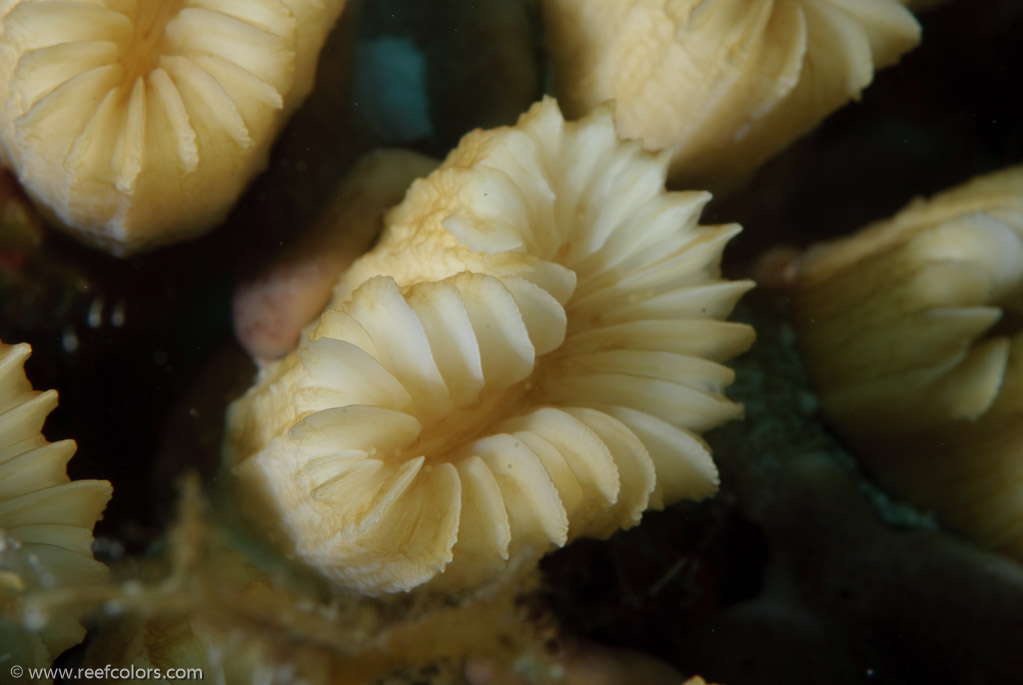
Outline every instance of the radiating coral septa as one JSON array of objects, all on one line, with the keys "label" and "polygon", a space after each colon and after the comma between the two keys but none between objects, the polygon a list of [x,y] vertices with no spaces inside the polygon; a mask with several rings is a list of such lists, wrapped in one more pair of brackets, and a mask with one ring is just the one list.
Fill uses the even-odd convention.
[{"label": "radiating coral septa", "polygon": [[403,411],[412,406],[412,397],[399,381],[362,347],[342,339],[322,336],[310,342],[308,346],[299,350],[299,359],[305,372],[318,381],[303,389],[296,399],[296,414],[301,415],[334,407],[363,404],[371,406],[387,406]]},{"label": "radiating coral septa", "polygon": [[[494,429],[507,431],[522,441],[531,456],[542,464],[559,495],[559,500],[566,514],[565,534],[571,525],[573,535],[585,534],[594,518],[604,518],[609,507],[617,501],[621,486],[618,469],[606,443],[588,426],[563,408],[545,407],[503,422]],[[552,540],[561,547],[567,538],[560,541]]]},{"label": "radiating coral septa", "polygon": [[[19,602],[37,591],[60,589],[90,582],[102,577],[107,568],[92,558],[92,529],[110,499],[112,488],[108,482],[91,480],[69,481],[65,466],[76,449],[72,440],[50,443],[40,434],[44,421],[57,402],[56,392],[34,392],[23,371],[23,365],[30,352],[29,345],[0,346],[0,574],[4,591],[0,593],[0,611],[10,616],[21,610]],[[31,646],[41,657],[34,665],[45,666],[64,650],[81,641],[85,632],[77,620],[76,610],[60,607],[48,613],[16,623],[0,622],[0,639]]]},{"label": "radiating coral septa", "polygon": [[[29,492],[34,488],[49,487],[66,481],[66,465],[75,452],[76,446],[72,440],[66,440],[55,443],[47,443],[41,438],[32,442],[41,446],[25,450],[25,442],[19,444],[16,435],[0,454],[0,502],[22,493]],[[6,437],[12,435],[0,425],[0,430]]]},{"label": "radiating coral septa", "polygon": [[[328,575],[347,584],[373,586],[387,592],[405,590],[422,583],[442,570],[449,560],[458,527],[460,482],[450,464],[427,465],[422,457],[397,464],[385,459],[333,459],[335,474],[312,490],[312,505],[285,521],[285,533],[298,542],[295,552],[321,568],[331,569]],[[260,470],[250,469],[247,463],[238,471],[243,478],[249,476],[260,479],[276,470],[273,464],[262,464]],[[309,536],[312,530],[320,531],[322,536]],[[263,484],[275,490],[274,481]]]},{"label": "radiating coral septa", "polygon": [[440,587],[455,589],[493,577],[502,570],[509,559],[509,551],[512,541],[511,525],[500,487],[493,472],[480,456],[473,455],[455,464],[462,488],[461,494],[458,536],[451,550],[453,563],[446,566],[442,574],[434,582]]},{"label": "radiating coral septa", "polygon": [[907,5],[906,0],[898,0],[898,4],[882,0],[827,0],[830,4],[856,18],[860,24],[868,28],[865,35],[869,42],[871,53],[875,68],[886,67],[896,62],[903,53],[912,48],[919,42],[921,30],[918,23],[911,14],[902,10],[897,4]]},{"label": "radiating coral septa", "polygon": [[[392,450],[399,450],[411,444],[421,432],[421,424],[413,417],[403,412],[378,406],[354,404],[328,408],[307,416],[288,430],[288,439],[302,446],[302,461],[318,456],[334,456],[338,454],[337,446],[342,445],[348,450],[355,450],[379,459],[389,459]],[[323,452],[319,452],[318,446],[322,446]]]},{"label": "radiating coral septa", "polygon": [[[602,252],[611,254],[603,260],[587,259],[579,265],[587,267],[586,278],[581,280],[572,307],[581,310],[590,302],[614,301],[624,295],[636,304],[665,293],[676,292],[695,285],[747,289],[752,287],[752,283],[747,281],[727,285],[712,282],[719,274],[718,266],[724,245],[741,230],[737,225],[713,227],[696,235],[679,232],[658,242],[639,243],[627,247],[619,245],[623,235],[628,231],[619,231],[615,240],[609,239]],[[699,209],[709,197],[702,196],[692,199],[700,202]],[[687,214],[692,222],[696,215]]]},{"label": "radiating coral septa", "polygon": [[43,47],[27,53],[19,59],[16,66],[10,95],[22,108],[27,110],[45,96],[77,75],[110,65],[117,59],[117,47],[115,43],[106,40],[63,43]]},{"label": "radiating coral septa", "polygon": [[260,0],[248,3],[194,2],[161,3],[151,2],[94,3],[87,0],[35,1],[11,2],[0,19],[0,88],[12,93],[0,115],[0,146],[5,162],[16,170],[25,189],[57,223],[111,252],[125,254],[191,236],[208,229],[221,220],[248,181],[265,163],[273,136],[311,87],[316,58],[327,31],[343,7],[343,0],[318,3]]},{"label": "radiating coral septa", "polygon": [[[592,515],[592,524],[586,524],[586,517],[582,517],[574,535],[605,537],[620,529],[628,528],[639,523],[643,513],[650,504],[650,497],[656,487],[657,475],[655,466],[647,448],[637,435],[625,423],[606,413],[589,407],[561,407],[562,411],[574,417],[591,431],[603,445],[613,465],[619,487],[612,498],[605,494],[610,492],[610,470],[602,460],[586,466],[590,471],[602,467],[607,473],[604,478],[608,485],[601,489],[611,507],[607,514],[595,511]],[[599,478],[602,474],[598,472],[593,479],[599,483]],[[583,467],[577,467],[573,472],[578,472]]]},{"label": "radiating coral septa", "polygon": [[[998,338],[977,345],[948,361],[889,377],[883,377],[870,381],[862,381],[828,394],[821,402],[827,415],[843,416],[851,434],[870,432],[879,436],[898,435],[907,431],[920,430],[951,420],[975,420],[991,407],[1001,387],[1009,352],[1009,340]],[[913,407],[912,412],[894,425],[891,420],[892,406]],[[877,402],[878,397],[886,398],[882,403]]]},{"label": "radiating coral septa", "polygon": [[[813,312],[818,324],[800,329],[808,354],[840,344],[847,352],[821,366],[813,361],[818,384],[829,389],[822,397],[826,410],[849,420],[852,432],[898,432],[921,429],[947,420],[976,419],[988,409],[998,392],[1008,353],[1006,338],[989,333],[1003,316],[1002,307],[1016,300],[1023,289],[1023,237],[1012,216],[997,208],[1009,196],[992,196],[987,192],[1005,182],[983,179],[973,183],[993,206],[991,212],[979,211],[978,199],[955,189],[927,204],[915,203],[888,222],[880,222],[847,239],[813,249],[801,260],[797,282],[802,290],[796,301],[800,312]],[[896,427],[886,418],[891,406],[915,406]]]},{"label": "radiating coral septa", "polygon": [[480,457],[494,475],[509,515],[511,535],[519,544],[529,547],[545,548],[551,543],[560,546],[566,544],[568,529],[568,518],[557,489],[543,465],[532,450],[521,441],[505,433],[494,433],[474,442],[467,448],[467,452]]},{"label": "radiating coral septa", "polygon": [[636,349],[663,352],[671,352],[685,356],[701,357],[714,361],[724,361],[748,349],[755,337],[750,328],[742,324],[712,320],[641,320],[615,324],[592,330],[582,330],[567,337],[562,354],[579,354],[611,349]]},{"label": "radiating coral septa", "polygon": [[983,176],[928,200],[916,200],[890,220],[878,222],[849,237],[810,250],[798,264],[792,301],[801,347],[821,397],[822,411],[857,451],[869,472],[887,487],[917,506],[935,511],[941,521],[983,543],[1022,557],[1019,532],[1023,527],[1018,488],[1019,352],[1023,340],[1017,316],[1023,289],[1023,167],[1014,167]]},{"label": "radiating coral septa", "polygon": [[256,519],[296,555],[329,577],[372,595],[425,585],[455,590],[490,581],[513,560],[531,559],[578,536],[603,536],[637,523],[643,510],[714,493],[718,475],[699,432],[741,415],[741,408],[721,396],[732,374],[719,363],[747,348],[754,335],[748,326],[720,321],[752,283],[728,283],[720,278],[721,249],[738,228],[696,226],[706,193],[664,193],[665,156],[616,139],[609,108],[573,125],[564,123],[555,103],[548,98],[523,115],[517,127],[472,132],[435,173],[413,183],[403,203],[387,214],[387,229],[375,248],[339,278],[331,304],[299,340],[299,350],[262,369],[260,382],[230,408],[226,454]]},{"label": "radiating coral septa", "polygon": [[646,447],[657,475],[655,486],[650,495],[649,509],[659,509],[683,499],[698,501],[715,494],[719,482],[717,469],[712,459],[710,450],[706,443],[690,430],[669,423],[637,409],[623,406],[607,406],[604,410],[629,428]]},{"label": "radiating coral septa", "polygon": [[41,430],[46,417],[57,405],[57,391],[50,390],[45,392],[21,392],[18,403],[4,410],[0,417],[0,432],[4,437],[4,443],[0,449],[0,456],[9,459],[24,449],[33,449],[46,443],[42,436]]},{"label": "radiating coral septa", "polygon": [[469,310],[465,305],[457,288],[451,282],[444,281],[436,283],[428,283],[414,289],[409,294],[408,301],[421,322],[427,339],[431,341],[430,350],[444,383],[445,391],[453,406],[464,406],[476,400],[486,383],[483,364],[483,353],[477,338]]},{"label": "radiating coral septa", "polygon": [[814,127],[829,113],[858,96],[871,81],[875,70],[890,64],[919,41],[920,29],[912,14],[897,0],[802,0],[779,2],[772,0],[684,0],[680,2],[625,0],[542,0],[541,5],[558,95],[570,116],[580,116],[607,101],[616,101],[617,125],[623,136],[640,139],[649,147],[672,150],[670,176],[677,185],[719,188],[731,188],[771,156]]}]

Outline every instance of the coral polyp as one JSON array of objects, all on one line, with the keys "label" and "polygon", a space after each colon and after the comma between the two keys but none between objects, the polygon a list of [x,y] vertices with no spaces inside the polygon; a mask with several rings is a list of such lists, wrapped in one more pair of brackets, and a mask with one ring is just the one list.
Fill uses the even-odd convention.
[{"label": "coral polyp", "polygon": [[722,320],[751,283],[723,281],[718,268],[722,248],[739,227],[697,225],[707,193],[666,193],[663,186],[668,157],[617,139],[609,110],[602,110],[573,125],[564,122],[554,100],[544,100],[524,115],[516,127],[470,133],[437,171],[413,184],[404,202],[389,213],[385,234],[377,247],[344,273],[323,316],[306,330],[296,352],[264,369],[259,383],[231,408],[227,450],[244,502],[294,554],[330,577],[369,594],[407,590],[425,583],[456,588],[487,580],[520,555],[536,555],[578,536],[604,536],[638,522],[643,511],[683,499],[701,499],[716,491],[717,471],[699,433],[740,415],[742,408],[722,395],[733,376],[721,363],[752,343],[752,328]]},{"label": "coral polyp", "polygon": [[1019,506],[1021,385],[1023,381],[1023,338],[1018,319],[1023,303],[1023,169],[1017,166],[986,175],[924,201],[919,199],[892,218],[872,224],[854,235],[813,248],[798,262],[792,306],[806,361],[820,392],[823,411],[855,448],[869,471],[885,486],[982,543],[1023,559],[1023,507]]},{"label": "coral polyp", "polygon": [[31,348],[25,344],[11,346],[0,343],[0,645],[38,665],[48,665],[53,658],[83,639],[85,632],[74,612],[67,609],[27,621],[22,601],[33,592],[72,587],[103,579],[107,567],[92,558],[92,529],[111,496],[111,484],[105,481],[68,479],[65,466],[76,450],[72,440],[49,443],[41,433],[43,423],[58,401],[54,391],[34,392],[22,368]]},{"label": "coral polyp", "polygon": [[233,4],[198,0],[153,1],[143,0],[8,2],[0,17],[0,156],[47,214],[85,240],[117,254],[127,254],[196,235],[220,222],[251,178],[262,169],[275,133],[311,88],[316,58],[327,32],[345,4],[340,0],[321,3],[269,0]]},{"label": "coral polyp", "polygon": [[623,136],[639,138],[651,147],[672,149],[671,178],[677,183],[714,187],[734,186],[764,161],[816,126],[829,113],[857,97],[873,78],[875,70],[888,65],[919,42],[920,29],[912,14],[896,0],[542,0],[548,47],[552,57],[558,96],[569,115],[578,117],[609,98],[617,102],[618,124]]}]

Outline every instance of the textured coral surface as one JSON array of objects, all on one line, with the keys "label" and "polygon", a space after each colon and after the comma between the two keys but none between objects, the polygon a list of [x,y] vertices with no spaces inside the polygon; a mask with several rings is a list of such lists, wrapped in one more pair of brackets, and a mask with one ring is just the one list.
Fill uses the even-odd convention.
[{"label": "textured coral surface", "polygon": [[94,2],[71,0],[59,2],[6,2],[0,6],[0,109],[0,157],[47,213],[86,240],[116,254],[126,254],[192,236],[219,223],[252,177],[265,166],[269,148],[277,131],[311,89],[319,48],[345,1],[259,0],[242,4],[186,0],[142,0]]},{"label": "textured coral surface", "polygon": [[532,555],[580,536],[603,536],[636,523],[644,510],[713,493],[717,471],[698,434],[741,413],[722,393],[733,376],[721,363],[750,345],[752,329],[721,320],[751,284],[720,279],[719,256],[735,226],[701,227],[695,220],[708,195],[663,191],[666,158],[618,141],[606,110],[567,125],[552,99],[531,107],[515,127],[473,132],[389,214],[380,244],[343,274],[323,315],[306,330],[296,352],[263,370],[258,384],[230,410],[228,460],[240,477],[240,500],[255,508],[255,519],[275,522],[295,553],[331,577],[367,592],[406,590],[434,578],[449,588],[480,582],[521,554]]},{"label": "textured coral surface", "polygon": [[[394,643],[407,657],[403,662],[383,647],[372,653],[374,672],[400,671],[382,682],[462,682],[462,645],[528,675],[555,646],[528,631],[538,615],[591,642],[645,652],[714,683],[1011,683],[1019,679],[1020,566],[944,532],[925,512],[914,511],[871,487],[825,426],[799,369],[782,294],[776,304],[743,298],[761,341],[739,359],[731,394],[747,406],[747,418],[707,433],[720,471],[720,494],[700,503],[684,502],[644,515],[642,524],[604,540],[578,540],[543,560],[543,595],[513,601],[508,615],[453,612],[427,632],[441,643],[406,637]],[[162,540],[178,476],[192,467],[204,474],[206,490],[217,489],[223,409],[251,384],[256,369],[232,341],[229,304],[237,277],[251,278],[280,255],[298,249],[302,228],[312,226],[357,158],[388,141],[364,123],[363,106],[349,98],[351,36],[399,36],[414,42],[430,64],[451,60],[426,74],[429,93],[470,92],[466,71],[500,94],[520,98],[522,74],[507,74],[506,55],[527,53],[541,63],[539,15],[528,15],[534,44],[523,50],[483,49],[463,36],[473,22],[442,22],[459,8],[486,4],[467,0],[443,0],[445,13],[424,11],[433,4],[375,0],[376,13],[353,1],[364,14],[347,16],[325,47],[319,84],[271,154],[269,166],[221,228],[191,243],[121,261],[97,253],[27,217],[31,204],[13,183],[0,177],[0,339],[32,344],[26,370],[36,388],[57,388],[61,400],[43,429],[49,441],[74,438],[79,449],[69,465],[71,478],[109,477],[117,491],[97,527],[96,555],[145,585],[113,583],[113,593],[91,596],[95,607],[134,592],[140,602],[113,602],[93,615],[95,639],[142,635],[146,615],[162,626],[194,615],[213,626],[244,626],[228,636],[258,635],[256,646],[234,653],[282,655],[273,672],[285,680],[290,639],[299,639],[310,655],[342,632],[360,646],[347,628],[372,626],[375,615],[395,622],[409,607],[385,603],[329,629],[334,604],[320,604],[315,575],[298,576],[303,591],[282,602],[287,584],[267,549],[248,540],[232,552],[274,575],[248,587],[231,564],[221,564],[199,594],[187,582],[167,590],[166,578],[195,578],[194,574],[137,575],[133,560]],[[914,196],[928,196],[1023,159],[1023,109],[1013,85],[1023,81],[1023,6],[1014,0],[951,0],[919,14],[924,42],[893,66],[878,72],[858,103],[834,113],[820,128],[767,164],[728,199],[717,198],[704,208],[703,224],[739,222],[747,229],[730,243],[722,261],[726,277],[743,278],[752,259],[778,243],[806,245],[846,234],[899,210]],[[413,146],[440,158],[473,126],[515,123],[475,118],[480,110],[427,96],[435,129]],[[229,673],[217,649],[203,655],[207,681]],[[532,92],[500,109],[518,114],[540,95]],[[83,653],[72,649],[59,663],[78,666]],[[97,652],[99,666],[114,661]]]}]

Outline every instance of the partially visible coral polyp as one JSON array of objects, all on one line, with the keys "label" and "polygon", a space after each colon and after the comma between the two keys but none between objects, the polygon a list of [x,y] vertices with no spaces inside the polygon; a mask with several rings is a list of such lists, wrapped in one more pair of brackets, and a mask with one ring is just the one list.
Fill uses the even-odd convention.
[{"label": "partially visible coral polyp", "polygon": [[814,127],[832,111],[856,98],[871,81],[875,70],[893,63],[920,40],[917,20],[896,0],[557,0],[541,0],[548,48],[554,63],[557,94],[568,116],[580,116],[606,100],[615,100],[618,129],[624,137],[639,138],[649,147],[674,149],[669,178],[681,186],[721,188],[735,184],[777,152]]},{"label": "partially visible coral polyp", "polygon": [[317,56],[325,36],[344,5],[344,0],[250,0],[241,4],[202,0],[60,0],[37,2],[22,0],[0,8],[0,158],[16,172],[23,186],[47,214],[88,242],[122,255],[196,235],[220,222],[248,182],[263,167],[276,131],[311,89]]},{"label": "partially visible coral polyp", "polygon": [[34,392],[21,368],[30,351],[28,345],[0,345],[0,645],[31,660],[33,665],[48,664],[54,657],[82,640],[85,631],[73,613],[65,611],[36,616],[26,616],[24,599],[32,593],[87,583],[104,578],[107,569],[91,556],[92,530],[112,493],[107,481],[84,480],[70,481],[65,469],[76,448],[71,439],[49,444],[40,432],[47,415],[57,404],[56,392]]},{"label": "partially visible coral polyp", "polygon": [[408,590],[423,583],[460,588],[492,578],[514,558],[540,554],[577,536],[605,536],[636,523],[645,509],[708,496],[716,490],[717,472],[699,433],[740,415],[742,408],[722,395],[733,374],[720,363],[746,349],[754,337],[749,327],[723,321],[750,283],[722,281],[719,270],[721,251],[738,226],[697,226],[706,193],[665,193],[666,158],[617,139],[609,112],[603,109],[577,123],[565,123],[554,101],[544,100],[523,116],[516,127],[470,133],[437,171],[413,184],[405,200],[388,215],[386,232],[377,247],[344,273],[323,316],[305,331],[296,351],[264,369],[257,384],[231,407],[226,451],[246,507],[294,554],[329,577],[370,594]]},{"label": "partially visible coral polyp", "polygon": [[984,176],[926,201],[916,201],[890,220],[878,222],[850,237],[811,249],[798,263],[792,302],[801,348],[819,392],[824,413],[857,449],[860,457],[881,482],[920,507],[937,512],[939,519],[985,543],[1023,558],[1023,500],[1020,489],[1023,430],[1023,342],[1019,316],[1023,311],[1023,166]]}]

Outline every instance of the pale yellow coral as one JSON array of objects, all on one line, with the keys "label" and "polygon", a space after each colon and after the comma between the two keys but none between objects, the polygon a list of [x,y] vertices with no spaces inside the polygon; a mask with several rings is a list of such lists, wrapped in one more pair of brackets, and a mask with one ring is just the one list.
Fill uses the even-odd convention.
[{"label": "pale yellow coral", "polygon": [[665,193],[663,186],[668,158],[617,139],[609,110],[603,108],[577,123],[565,123],[553,100],[544,100],[523,116],[516,127],[470,133],[437,171],[413,184],[404,202],[389,214],[382,242],[343,276],[325,313],[303,335],[297,351],[265,368],[257,385],[231,407],[227,454],[247,509],[301,559],[338,581],[368,593],[406,590],[427,582],[455,587],[487,580],[515,556],[538,554],[578,536],[603,536],[636,523],[645,509],[708,496],[716,490],[716,469],[699,433],[741,414],[741,407],[722,395],[733,374],[720,363],[747,348],[753,337],[750,327],[722,321],[750,283],[722,281],[718,267],[722,248],[739,227],[696,225],[707,193]]},{"label": "pale yellow coral", "polygon": [[0,158],[13,169],[28,192],[52,216],[87,241],[122,255],[195,235],[219,223],[254,174],[262,169],[275,133],[312,87],[317,56],[326,34],[344,5],[344,0],[246,0],[4,0],[0,5]]},{"label": "pale yellow coral", "polygon": [[104,576],[106,568],[91,556],[92,529],[112,493],[109,482],[90,480],[70,481],[64,468],[76,449],[71,439],[49,444],[40,432],[46,417],[56,404],[56,392],[33,392],[21,366],[31,351],[26,344],[10,346],[0,344],[0,654],[4,647],[31,659],[48,664],[51,659],[82,639],[85,631],[70,612],[35,617],[19,616],[19,601],[30,591],[86,582]]},{"label": "pale yellow coral", "polygon": [[400,201],[412,179],[428,174],[440,161],[407,150],[383,148],[366,155],[356,163],[337,187],[334,198],[314,227],[302,234],[293,250],[294,254],[279,261],[253,281],[239,285],[233,301],[233,320],[236,338],[255,359],[275,359],[294,349],[301,329],[318,316],[329,300],[332,287],[338,275],[369,248],[381,232],[385,211]]},{"label": "pale yellow coral", "polygon": [[937,512],[940,519],[988,544],[1006,549],[1023,559],[1023,467],[1019,458],[1023,436],[1023,339],[1018,318],[1023,309],[1023,166],[979,178],[927,201],[917,201],[891,219],[873,224],[853,236],[812,249],[797,265],[793,313],[805,359],[817,386],[825,414],[859,450],[859,455],[879,480],[914,503]]},{"label": "pale yellow coral", "polygon": [[721,187],[735,183],[779,150],[814,127],[826,115],[857,96],[871,82],[875,69],[891,64],[919,41],[919,28],[912,14],[896,0],[541,0],[548,46],[555,66],[556,91],[568,115],[579,116],[605,100],[614,99],[620,132],[655,148],[674,148],[670,177],[684,186]]}]

